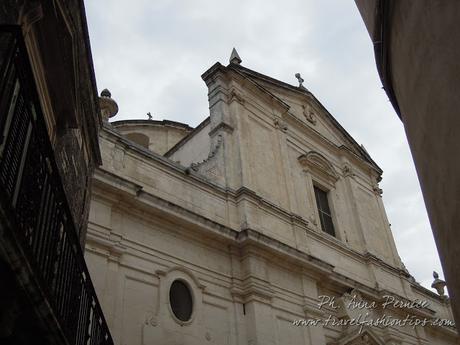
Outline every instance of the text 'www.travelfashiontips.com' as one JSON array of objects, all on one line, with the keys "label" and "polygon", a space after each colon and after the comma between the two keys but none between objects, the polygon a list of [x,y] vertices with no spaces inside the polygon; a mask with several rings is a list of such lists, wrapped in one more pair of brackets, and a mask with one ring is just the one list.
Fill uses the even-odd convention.
[{"label": "text 'www.travelfashiontips.com'", "polygon": [[[383,295],[381,302],[369,302],[362,299],[355,295],[344,298],[337,299],[333,297],[325,295],[319,295],[318,312],[322,317],[316,318],[297,319],[292,322],[294,326],[353,326],[358,326],[360,334],[364,327],[409,327],[442,326],[455,327],[455,323],[451,320],[439,318],[419,317],[420,313],[415,313],[418,315],[411,315],[408,313],[402,318],[394,317],[385,312],[397,309],[402,310],[425,309],[429,307],[429,302],[425,300],[400,300],[390,295]],[[332,310],[337,312],[341,316],[335,316],[331,314],[327,314],[326,310]],[[345,313],[341,312],[342,309]]]}]

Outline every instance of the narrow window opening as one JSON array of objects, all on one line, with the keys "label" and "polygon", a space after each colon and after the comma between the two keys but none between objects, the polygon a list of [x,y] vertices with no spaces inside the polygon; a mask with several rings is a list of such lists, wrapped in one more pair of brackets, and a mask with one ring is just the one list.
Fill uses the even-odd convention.
[{"label": "narrow window opening", "polygon": [[321,189],[316,186],[314,186],[315,197],[321,225],[322,230],[330,235],[335,237],[335,231],[333,223],[330,209],[327,196],[327,192]]}]

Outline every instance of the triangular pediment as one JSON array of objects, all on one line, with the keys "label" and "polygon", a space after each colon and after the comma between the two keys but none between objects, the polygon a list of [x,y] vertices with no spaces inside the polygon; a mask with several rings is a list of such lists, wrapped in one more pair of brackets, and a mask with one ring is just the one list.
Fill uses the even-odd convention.
[{"label": "triangular pediment", "polygon": [[317,133],[325,139],[338,147],[345,148],[371,165],[378,171],[381,172],[381,170],[368,154],[348,133],[314,96],[305,87],[296,87],[238,65],[231,64],[227,67],[244,76],[260,87],[261,91],[269,94],[281,104],[287,105],[288,111],[288,115]]}]

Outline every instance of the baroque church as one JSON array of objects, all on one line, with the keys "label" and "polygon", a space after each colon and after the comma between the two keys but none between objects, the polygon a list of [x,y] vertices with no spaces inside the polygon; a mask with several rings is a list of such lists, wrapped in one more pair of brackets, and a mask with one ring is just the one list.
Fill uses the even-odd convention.
[{"label": "baroque church", "polygon": [[[373,345],[458,344],[457,331],[451,324],[441,322],[453,319],[448,297],[430,291],[418,284],[405,268],[398,254],[382,201],[379,183],[383,171],[303,84],[298,74],[299,86],[290,85],[244,67],[238,53],[234,49],[228,65],[214,64],[201,76],[208,88],[210,115],[195,128],[174,121],[140,120],[109,121],[119,110],[107,89],[102,92],[100,101],[103,123],[99,136],[102,164],[95,169],[86,241],[85,258],[115,344],[123,345],[178,344],[255,345],[322,345],[369,344]],[[438,320],[439,324],[432,322],[416,325],[417,320]]]}]

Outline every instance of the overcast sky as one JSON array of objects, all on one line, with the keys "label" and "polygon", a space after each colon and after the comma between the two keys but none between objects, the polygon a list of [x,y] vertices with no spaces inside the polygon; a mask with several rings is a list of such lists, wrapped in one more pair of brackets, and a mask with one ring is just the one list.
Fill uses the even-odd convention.
[{"label": "overcast sky", "polygon": [[244,66],[293,85],[298,85],[293,74],[300,72],[305,81],[304,85],[316,96],[358,143],[363,144],[384,172],[381,184],[384,202],[400,256],[410,272],[420,283],[429,288],[433,280],[432,271],[442,272],[419,185],[402,124],[391,106],[378,78],[371,41],[353,0],[309,0],[288,0],[278,1],[248,0],[219,1],[213,0],[176,1],[166,0],[113,0],[108,1],[85,1],[98,89],[108,88],[119,105],[119,113],[114,119],[147,119],[146,113],[151,112],[154,118],[179,121],[195,126],[209,115],[206,86],[199,76],[217,61],[227,66],[232,47],[236,47]]}]

